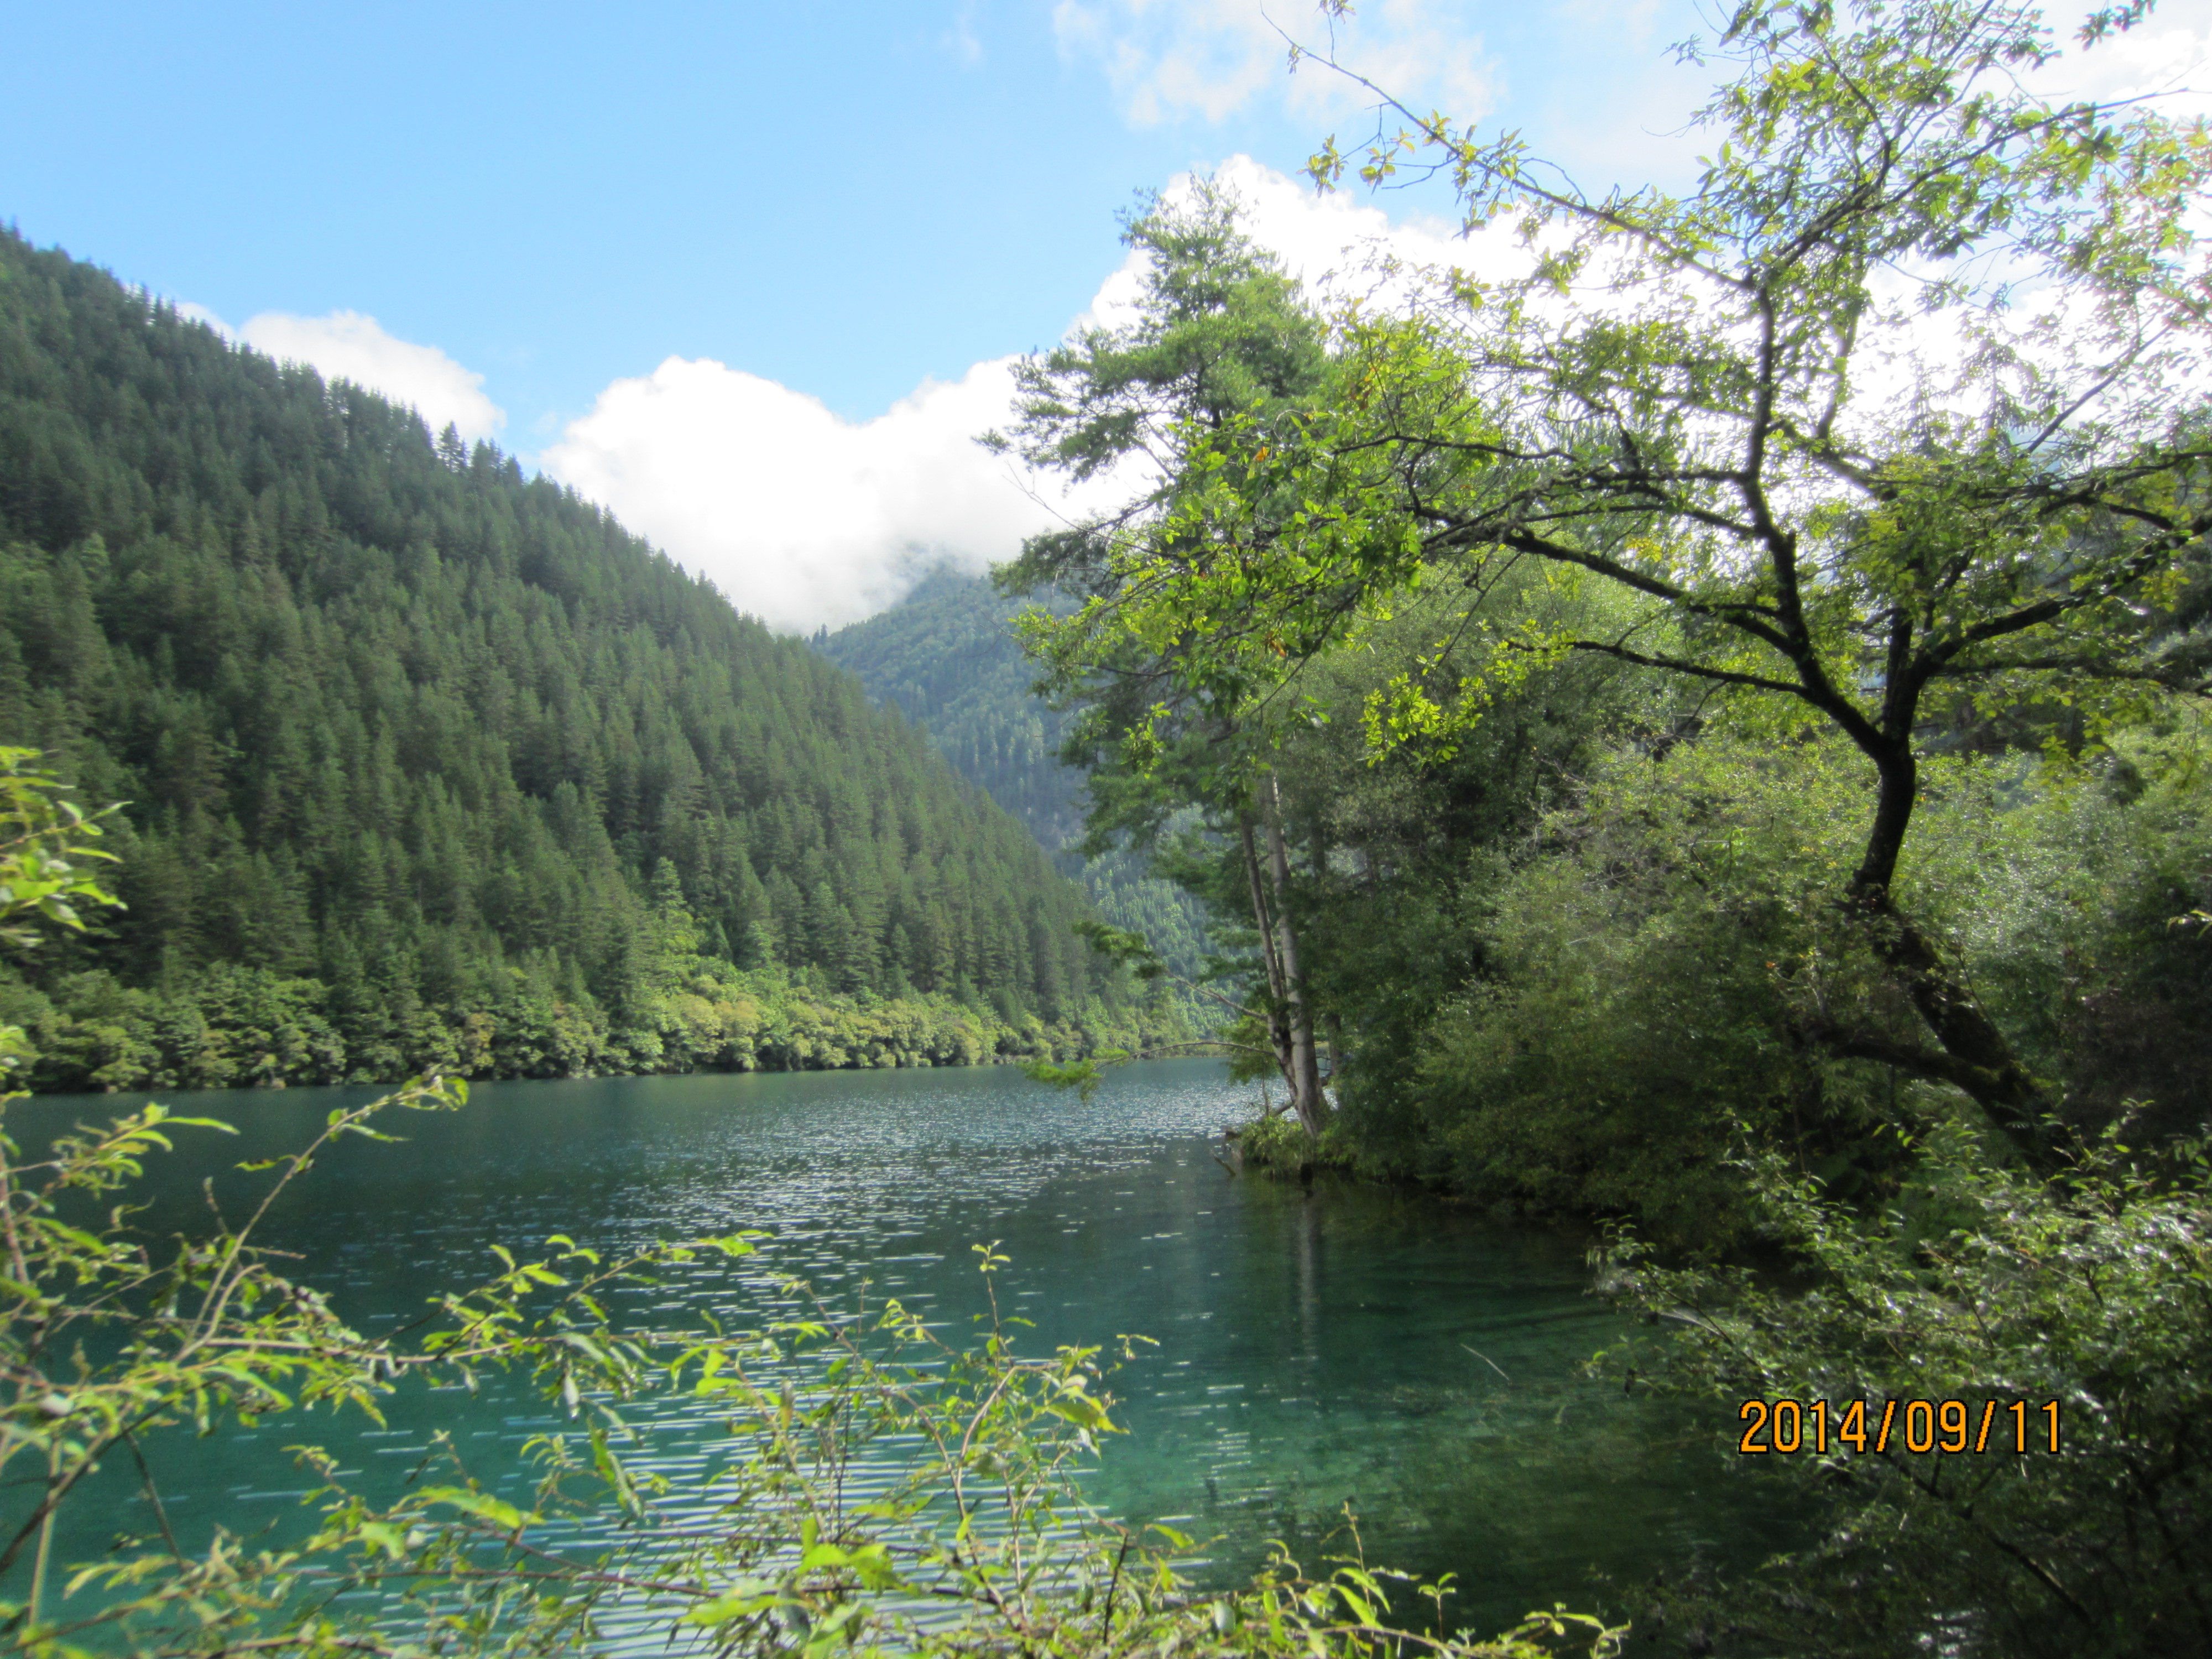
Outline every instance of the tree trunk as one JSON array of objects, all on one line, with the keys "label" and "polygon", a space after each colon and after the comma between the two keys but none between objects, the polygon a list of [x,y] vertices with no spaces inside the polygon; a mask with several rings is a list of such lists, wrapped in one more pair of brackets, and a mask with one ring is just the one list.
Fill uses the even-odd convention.
[{"label": "tree trunk", "polygon": [[1874,757],[1881,777],[1875,815],[1860,866],[1853,877],[1849,896],[1876,956],[1890,969],[1940,1047],[1940,1053],[1908,1047],[1869,1033],[1824,1029],[1815,1033],[1832,1052],[1884,1061],[1917,1074],[1952,1084],[1969,1096],[2037,1171],[2048,1176],[2063,1164],[2063,1153],[2043,1120],[2052,1106],[2045,1085],[2020,1062],[2008,1041],[1927,936],[1896,907],[1890,888],[1917,796],[1917,768],[1907,738]]},{"label": "tree trunk", "polygon": [[[1321,1018],[1322,1035],[1321,1039],[1328,1060],[1327,1085],[1334,1089],[1341,1077],[1344,1057],[1344,1039],[1341,1013],[1331,1007]],[[1310,854],[1315,893],[1325,896],[1329,890],[1328,847],[1323,832],[1318,825],[1314,828]]]},{"label": "tree trunk", "polygon": [[1268,1030],[1271,1048],[1294,1105],[1298,1096],[1287,1013],[1288,1006],[1285,976],[1278,948],[1278,936],[1267,894],[1253,824],[1249,814],[1239,814],[1238,827],[1255,923],[1259,933],[1267,983]]},{"label": "tree trunk", "polygon": [[1855,892],[1853,898],[1875,953],[1894,975],[1941,1048],[1939,1054],[1913,1049],[1861,1034],[1830,1034],[1826,1045],[1836,1052],[1881,1060],[1919,1075],[1953,1084],[1968,1096],[2038,1173],[2048,1176],[2063,1166],[2063,1154],[2045,1119],[2052,1106],[2045,1085],[2021,1064],[2004,1035],[1925,935],[1896,908],[1886,888]]},{"label": "tree trunk", "polygon": [[1281,822],[1279,791],[1272,777],[1269,781],[1270,809],[1266,817],[1279,965],[1289,1038],[1293,1100],[1301,1121],[1310,1134],[1317,1135],[1328,1121],[1331,1108],[1321,1084],[1312,1020],[1298,962],[1297,938],[1290,914],[1290,869],[1286,842]]}]

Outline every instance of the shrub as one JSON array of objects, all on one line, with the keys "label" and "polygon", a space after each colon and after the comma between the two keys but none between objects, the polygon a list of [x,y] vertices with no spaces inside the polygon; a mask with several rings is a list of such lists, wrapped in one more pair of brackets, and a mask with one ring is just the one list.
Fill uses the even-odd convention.
[{"label": "shrub", "polygon": [[[1842,1205],[1771,1152],[1741,1165],[1761,1230],[1802,1265],[1808,1281],[1784,1289],[1744,1269],[1660,1268],[1647,1248],[1621,1237],[1598,1254],[1601,1269],[1667,1335],[1644,1334],[1610,1356],[1619,1371],[1720,1401],[1736,1437],[1741,1401],[1827,1401],[1831,1419],[1863,1401],[1869,1442],[1863,1450],[1831,1436],[1825,1451],[1759,1459],[1802,1485],[1808,1507],[1826,1517],[1819,1543],[1743,1583],[1686,1598],[1681,1612],[1757,1653],[1850,1656],[1932,1651],[2029,1658],[2212,1651],[2212,1174],[2199,1158],[2154,1181],[2112,1137],[2087,1153],[2067,1182],[2048,1185],[1996,1166],[1964,1127],[1943,1126],[1926,1137],[1909,1201],[1876,1218]],[[1887,1402],[1964,1401],[1965,1449],[1913,1451],[1899,1422],[1884,1447],[1874,1436]],[[2033,1452],[2014,1451],[2014,1401],[2026,1402]],[[2046,1449],[2045,1404],[2057,1401],[2060,1451]],[[1975,1454],[1986,1406],[1994,1432]]]}]

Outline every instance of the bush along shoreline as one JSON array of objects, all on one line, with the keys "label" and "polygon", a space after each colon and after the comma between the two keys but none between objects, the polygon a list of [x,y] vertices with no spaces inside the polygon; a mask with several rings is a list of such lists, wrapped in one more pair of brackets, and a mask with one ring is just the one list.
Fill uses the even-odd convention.
[{"label": "bush along shoreline", "polygon": [[1070,1061],[1114,1050],[1145,1054],[1188,1036],[1174,1011],[1090,1008],[1058,1021],[934,994],[884,997],[829,990],[804,969],[738,969],[702,959],[678,981],[640,1000],[618,1018],[587,995],[564,997],[526,969],[513,969],[496,999],[457,1004],[353,997],[320,980],[222,964],[139,988],[99,970],[67,977],[43,990],[21,981],[0,982],[0,1021],[23,1028],[27,1048],[22,1080],[38,1094],[387,1083],[428,1073],[491,1080],[628,1075],[887,1068]]}]

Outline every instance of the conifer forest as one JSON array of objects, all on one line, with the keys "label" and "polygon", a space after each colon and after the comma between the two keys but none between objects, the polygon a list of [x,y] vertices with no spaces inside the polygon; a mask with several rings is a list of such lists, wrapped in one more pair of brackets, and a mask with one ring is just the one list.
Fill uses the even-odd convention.
[{"label": "conifer forest", "polygon": [[122,910],[0,983],[0,1015],[30,1033],[34,1085],[78,1090],[396,1079],[429,1070],[497,1078],[663,1070],[945,1063],[1143,1044],[1176,1020],[1070,931],[1090,909],[1022,826],[952,773],[919,732],[797,641],[776,638],[593,508],[484,446],[434,440],[411,410],[239,349],[93,268],[7,236],[0,255],[0,728],[95,804],[125,803],[108,838]]}]

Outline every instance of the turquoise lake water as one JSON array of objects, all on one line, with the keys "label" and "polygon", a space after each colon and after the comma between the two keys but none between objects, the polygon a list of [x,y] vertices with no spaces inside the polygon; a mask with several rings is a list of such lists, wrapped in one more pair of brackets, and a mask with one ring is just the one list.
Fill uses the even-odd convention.
[{"label": "turquoise lake water", "polygon": [[[972,1245],[995,1240],[1012,1261],[999,1279],[1006,1309],[1036,1322],[1039,1346],[1143,1333],[1160,1346],[1112,1381],[1129,1435],[1112,1441],[1086,1492],[1122,1519],[1166,1521],[1205,1541],[1195,1574],[1221,1583],[1248,1576],[1275,1539],[1313,1565],[1350,1505],[1371,1560],[1459,1581],[1452,1621],[1495,1628],[1553,1602],[1633,1613],[1636,1586],[1697,1558],[1744,1564],[1778,1540],[1771,1493],[1727,1468],[1714,1421],[1583,1376],[1580,1364],[1620,1328],[1589,1287],[1579,1237],[1495,1224],[1417,1194],[1229,1176],[1208,1143],[1253,1105],[1212,1060],[1130,1065],[1086,1105],[1005,1068],[605,1079],[477,1085],[464,1113],[394,1119],[404,1145],[349,1144],[322,1163],[271,1218],[267,1241],[301,1254],[298,1275],[327,1291],[346,1318],[370,1333],[419,1316],[432,1290],[486,1277],[495,1242],[529,1249],[557,1231],[603,1249],[755,1227],[775,1236],[758,1261],[705,1267],[667,1292],[683,1306],[728,1312],[766,1266],[804,1274],[833,1304],[860,1281],[957,1323],[981,1304]],[[485,1484],[521,1496],[532,1480],[520,1447],[559,1416],[516,1386],[400,1396],[384,1431],[361,1419],[164,1438],[149,1450],[179,1532],[288,1523],[305,1485],[280,1449],[312,1437],[373,1485],[415,1466],[434,1431],[451,1433]],[[240,1139],[200,1136],[155,1172],[149,1231],[189,1226],[203,1175],[310,1139],[332,1106],[374,1097],[368,1089],[164,1096],[172,1108],[238,1124]],[[119,1531],[153,1530],[134,1474],[61,1539],[59,1561],[96,1557]],[[22,1142],[137,1103],[120,1096],[31,1100],[9,1108],[10,1131]],[[678,1440],[663,1471],[679,1482],[700,1455]]]}]

